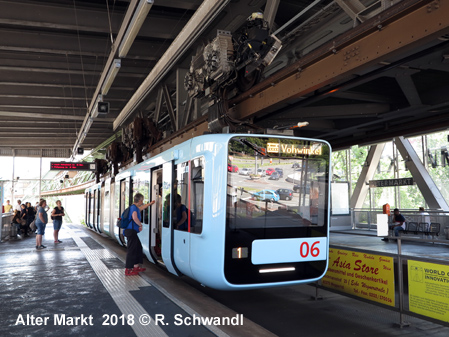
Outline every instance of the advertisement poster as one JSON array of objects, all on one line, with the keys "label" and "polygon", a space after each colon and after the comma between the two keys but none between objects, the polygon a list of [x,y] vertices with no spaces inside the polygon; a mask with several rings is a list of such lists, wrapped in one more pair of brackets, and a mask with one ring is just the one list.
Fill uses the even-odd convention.
[{"label": "advertisement poster", "polygon": [[341,249],[329,248],[329,267],[327,272],[321,281],[323,286],[387,305],[395,306],[394,277],[393,257],[384,256],[350,251]]},{"label": "advertisement poster", "polygon": [[409,311],[443,321],[449,322],[449,266],[424,262],[409,260],[408,265],[409,293]]}]

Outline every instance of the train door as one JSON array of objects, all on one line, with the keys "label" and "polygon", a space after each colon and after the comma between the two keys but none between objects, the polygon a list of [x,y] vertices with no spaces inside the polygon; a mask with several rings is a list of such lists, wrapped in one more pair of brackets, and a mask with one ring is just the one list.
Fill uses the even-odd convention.
[{"label": "train door", "polygon": [[[118,196],[115,197],[119,199],[119,218],[126,208],[130,206],[130,181],[131,181],[130,177],[127,177],[119,182],[118,186],[119,188],[119,192]],[[122,229],[118,227],[116,227],[117,235],[118,238],[120,243],[124,246],[126,246],[126,243],[125,238],[122,233],[124,233]]]},{"label": "train door", "polygon": [[173,196],[176,191],[176,187],[173,183],[174,173],[174,165],[172,161],[164,164],[163,163],[162,185],[162,200],[163,204],[162,219],[162,230],[161,243],[162,259],[165,265],[170,272],[176,275],[180,275],[180,273],[177,269],[174,260],[174,244],[173,227],[171,222],[173,210],[173,204],[174,198]]},{"label": "train door", "polygon": [[85,195],[85,221],[86,227],[89,221],[89,192],[86,192]]},{"label": "train door", "polygon": [[103,224],[102,230],[109,234],[111,232],[110,225],[111,201],[111,180],[107,179],[104,186],[102,196],[104,208],[103,206],[102,222]]},{"label": "train door", "polygon": [[173,235],[173,258],[176,266],[180,272],[187,275],[191,275],[190,266],[190,237],[189,218],[191,214],[189,205],[190,173],[190,161],[187,161],[174,166],[173,193],[172,221]]},{"label": "train door", "polygon": [[92,220],[93,216],[92,209],[92,194],[90,190],[88,193],[88,216],[86,220],[86,223],[89,228],[92,228]]},{"label": "train door", "polygon": [[[134,176],[132,178],[132,192],[130,197],[132,198],[132,203],[135,195],[139,193],[143,195],[143,200],[144,204],[149,203],[151,196],[150,190],[151,182],[151,174],[147,172],[139,172]],[[144,253],[151,262],[154,262],[153,256],[150,253],[150,242],[152,234],[150,224],[150,208],[148,207],[141,211],[142,230],[138,233],[139,239],[142,245]]]},{"label": "train door", "polygon": [[152,171],[151,180],[151,200],[155,200],[157,202],[152,206],[151,219],[150,223],[151,227],[149,233],[149,243],[151,255],[156,262],[163,264],[161,249],[162,221],[162,211],[163,207],[162,200],[162,168],[158,167]]},{"label": "train door", "polygon": [[97,220],[97,229],[99,233],[102,233],[103,229],[102,222],[102,217],[101,215],[103,210],[102,203],[103,199],[104,201],[104,184],[101,184],[98,189],[97,192],[97,212],[96,216]]},{"label": "train door", "polygon": [[97,193],[97,189],[94,189],[93,193],[92,206],[92,226],[95,231],[99,231],[97,229]]}]

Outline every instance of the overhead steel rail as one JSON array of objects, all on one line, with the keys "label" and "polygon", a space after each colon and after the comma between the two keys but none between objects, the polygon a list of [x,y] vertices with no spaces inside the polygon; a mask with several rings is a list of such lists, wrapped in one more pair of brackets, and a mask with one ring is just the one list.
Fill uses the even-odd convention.
[{"label": "overhead steel rail", "polygon": [[121,60],[115,56],[125,57],[147,15],[153,4],[154,0],[131,0],[118,34],[112,46],[110,53],[90,104],[79,133],[78,134],[72,152],[72,158],[74,158],[78,148],[84,140],[94,120],[98,115],[97,103],[103,99],[103,95],[107,94],[121,66]]},{"label": "overhead steel rail", "polygon": [[141,85],[134,94],[115,120],[113,124],[113,129],[116,130],[123,125],[131,114],[136,110],[139,105],[151,91],[155,89],[162,79],[172,68],[182,56],[192,45],[200,35],[214,19],[218,16],[225,6],[227,6],[230,0],[205,0],[197,10],[155,66]]},{"label": "overhead steel rail", "polygon": [[[382,62],[432,41],[436,41],[441,37],[449,33],[449,2],[405,0],[400,3],[384,11],[378,15],[362,23],[353,29],[305,56],[287,68],[280,71],[229,102],[229,113],[231,117],[240,120],[245,120],[274,112],[284,104],[293,99],[299,99],[311,94],[316,90],[349,77],[363,68],[379,68],[383,66]],[[333,87],[331,93],[340,89]]]},{"label": "overhead steel rail", "polygon": [[[347,33],[343,34],[329,43],[302,58],[296,63],[268,78],[251,89],[229,102],[231,117],[242,120],[248,119],[271,112],[276,109],[279,104],[293,98],[302,96],[346,76],[351,75],[357,69],[372,65],[383,66],[379,62],[393,55],[412,48],[427,41],[433,40],[449,32],[449,3],[443,2],[412,0],[405,0],[395,6],[366,21]],[[195,136],[201,135],[203,130],[207,131],[207,119],[202,117],[152,146],[150,152],[157,152],[159,148],[163,149]]]}]

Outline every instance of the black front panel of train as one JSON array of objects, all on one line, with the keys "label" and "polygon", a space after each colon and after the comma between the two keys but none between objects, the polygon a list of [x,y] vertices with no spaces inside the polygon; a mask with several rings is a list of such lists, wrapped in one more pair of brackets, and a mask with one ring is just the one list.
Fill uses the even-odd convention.
[{"label": "black front panel of train", "polygon": [[[297,138],[288,138],[253,136],[234,136],[229,142],[228,149],[225,260],[225,277],[230,283],[239,284],[265,283],[315,279],[322,275],[326,267],[327,248],[326,239],[328,230],[330,147],[322,141]],[[321,253],[314,258],[304,257],[303,253],[308,250],[315,249],[318,241]],[[265,249],[274,249],[279,250],[271,255]]]},{"label": "black front panel of train", "polygon": [[[281,231],[278,229],[250,229],[227,230],[225,250],[225,276],[228,282],[235,284],[246,284],[261,283],[284,282],[298,280],[305,280],[321,277],[326,267],[326,261],[314,261],[290,263],[283,263],[256,265],[252,264],[252,245],[253,241],[262,237],[269,237],[273,239],[279,238],[308,237],[312,236],[317,237],[326,237],[327,228],[323,227],[315,228],[286,228]],[[269,273],[260,273],[260,269],[281,268],[288,268],[293,267],[295,271],[288,271]],[[241,256],[236,255],[236,251],[239,247],[243,249],[237,253],[242,253]]]}]

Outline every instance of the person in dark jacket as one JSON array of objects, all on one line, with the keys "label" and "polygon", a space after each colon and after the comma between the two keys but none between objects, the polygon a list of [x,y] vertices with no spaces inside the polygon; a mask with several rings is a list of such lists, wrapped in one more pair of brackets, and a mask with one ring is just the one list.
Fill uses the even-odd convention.
[{"label": "person in dark jacket", "polygon": [[[34,207],[33,208],[30,202],[28,202],[26,203],[27,209],[27,224],[28,228],[30,228],[30,224],[34,221],[36,213],[36,211]],[[30,229],[29,231],[31,231]]]},{"label": "person in dark jacket", "polygon": [[54,232],[54,243],[62,243],[62,242],[58,237],[62,224],[62,219],[65,215],[64,210],[64,206],[63,208],[61,202],[62,201],[58,200],[56,202],[57,206],[52,210],[51,216],[53,220]]},{"label": "person in dark jacket", "polygon": [[21,235],[28,237],[29,235],[28,236],[29,227],[27,223],[27,221],[28,211],[25,203],[21,205],[20,219],[20,223]]}]

